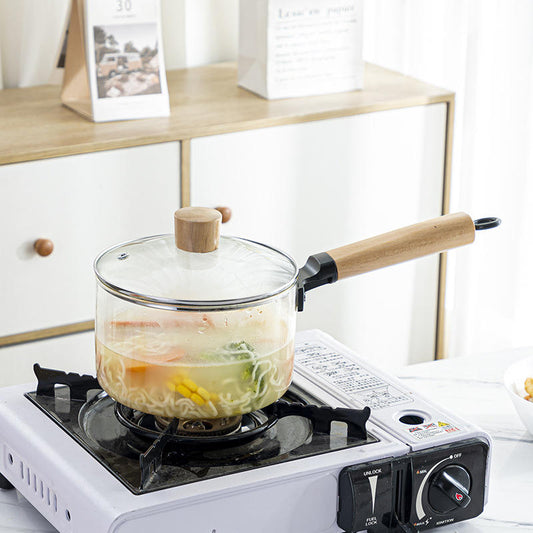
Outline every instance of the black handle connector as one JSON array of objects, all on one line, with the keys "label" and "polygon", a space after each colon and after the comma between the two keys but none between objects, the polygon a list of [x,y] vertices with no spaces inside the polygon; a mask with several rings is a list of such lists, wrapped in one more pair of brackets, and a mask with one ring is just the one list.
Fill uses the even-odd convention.
[{"label": "black handle connector", "polygon": [[332,257],[327,252],[322,252],[309,257],[306,263],[299,271],[297,282],[297,305],[298,311],[303,311],[305,299],[305,293],[310,290],[322,285],[335,282],[338,278],[338,273],[336,264]]}]

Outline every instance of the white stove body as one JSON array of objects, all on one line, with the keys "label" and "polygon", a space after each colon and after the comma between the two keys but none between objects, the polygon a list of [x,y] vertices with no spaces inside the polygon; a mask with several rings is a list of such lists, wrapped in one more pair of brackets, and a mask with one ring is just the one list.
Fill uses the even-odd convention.
[{"label": "white stove body", "polygon": [[[489,437],[477,428],[427,402],[392,378],[375,369],[330,337],[317,330],[297,334],[297,354],[294,382],[331,407],[362,407],[361,399],[370,394],[373,399],[371,420],[366,429],[380,440],[372,443],[206,480],[140,495],[133,494],[52,420],[25,397],[24,393],[35,389],[35,383],[0,389],[0,471],[60,533],[87,533],[91,532],[144,533],[148,531],[177,531],[189,533],[248,533],[253,529],[254,533],[337,533],[343,531],[337,524],[339,472],[346,466],[363,464],[385,458],[401,457],[413,451],[476,437],[489,442]],[[421,428],[425,438],[416,437],[398,419],[406,413],[421,413],[426,423],[443,422],[456,429],[450,432]],[[358,377],[355,381],[346,375],[344,382],[336,370],[352,363],[356,364]],[[317,376],[312,368],[322,360],[330,359],[322,376]],[[313,349],[318,352],[314,360],[309,356]]]}]

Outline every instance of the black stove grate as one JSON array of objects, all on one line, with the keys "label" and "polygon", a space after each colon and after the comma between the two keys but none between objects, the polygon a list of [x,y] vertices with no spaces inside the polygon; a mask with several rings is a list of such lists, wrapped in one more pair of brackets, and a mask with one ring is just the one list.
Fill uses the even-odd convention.
[{"label": "black stove grate", "polygon": [[[205,448],[216,446],[229,446],[249,442],[271,427],[278,419],[274,416],[267,417],[262,411],[245,414],[237,429],[227,434],[201,435],[184,434],[176,428],[171,433],[174,441],[184,446],[190,445]],[[136,434],[152,440],[157,439],[165,428],[161,429],[156,416],[144,413],[115,402],[115,414],[119,422]],[[207,420],[201,422],[210,423]]]},{"label": "black stove grate", "polygon": [[[148,434],[139,433],[118,417],[117,412],[129,417],[135,410],[119,405],[101,389],[95,377],[42,368],[37,363],[34,368],[38,381],[37,390],[25,395],[136,495],[251,469],[370,443],[378,440],[367,432],[365,426],[370,414],[369,407],[362,410],[335,408],[322,405],[305,391],[293,385],[282,399],[259,411],[243,417],[243,430],[234,434],[196,437],[177,435],[178,420],[174,419],[161,431],[157,430],[157,425],[150,421]],[[344,431],[339,427],[339,423],[345,424]],[[154,416],[141,414],[148,419]]]}]

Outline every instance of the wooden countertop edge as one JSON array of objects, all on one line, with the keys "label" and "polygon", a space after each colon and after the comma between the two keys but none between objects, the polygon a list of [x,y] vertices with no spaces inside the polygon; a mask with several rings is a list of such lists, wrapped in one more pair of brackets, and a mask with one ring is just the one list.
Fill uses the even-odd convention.
[{"label": "wooden countertop edge", "polygon": [[0,337],[0,357],[1,355],[1,348],[18,344],[23,343],[51,338],[74,333],[89,331],[94,329],[94,320],[87,321],[70,324],[48,328],[10,335]]},{"label": "wooden countertop edge", "polygon": [[171,117],[101,123],[91,123],[60,104],[59,87],[50,85],[0,91],[0,109],[4,108],[8,111],[0,122],[4,130],[4,147],[0,154],[0,165],[167,142],[177,142],[195,138],[277,126],[309,122],[409,107],[452,102],[455,96],[453,92],[373,64],[365,64],[365,88],[361,91],[276,100],[266,100],[237,86],[237,64],[228,62],[167,72],[171,107]]},{"label": "wooden countertop edge", "polygon": [[380,103],[350,108],[346,107],[325,112],[311,113],[281,117],[263,118],[224,124],[220,123],[198,128],[191,127],[187,135],[174,134],[170,132],[158,135],[136,136],[130,139],[105,140],[80,144],[75,144],[31,152],[0,154],[0,165],[10,164],[101,151],[169,142],[179,142],[185,140],[202,137],[279,126],[339,118],[382,111],[442,103],[447,103],[453,100],[454,94],[450,93],[432,97],[418,98],[409,98],[391,103]]}]

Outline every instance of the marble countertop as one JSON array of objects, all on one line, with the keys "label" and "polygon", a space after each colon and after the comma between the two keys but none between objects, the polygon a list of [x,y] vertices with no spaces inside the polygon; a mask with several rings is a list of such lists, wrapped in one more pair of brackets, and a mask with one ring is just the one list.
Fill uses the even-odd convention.
[{"label": "marble countertop", "polygon": [[[515,361],[533,354],[533,348],[421,364],[405,367],[397,374],[406,384],[466,419],[480,426],[490,433],[494,441],[488,504],[480,517],[469,521],[439,528],[435,530],[444,533],[456,532],[481,533],[511,533],[517,530],[533,532],[533,436],[528,434],[514,410],[513,406],[502,384],[502,378],[505,368]],[[52,533],[56,531],[17,491],[0,491],[0,532]]]}]

